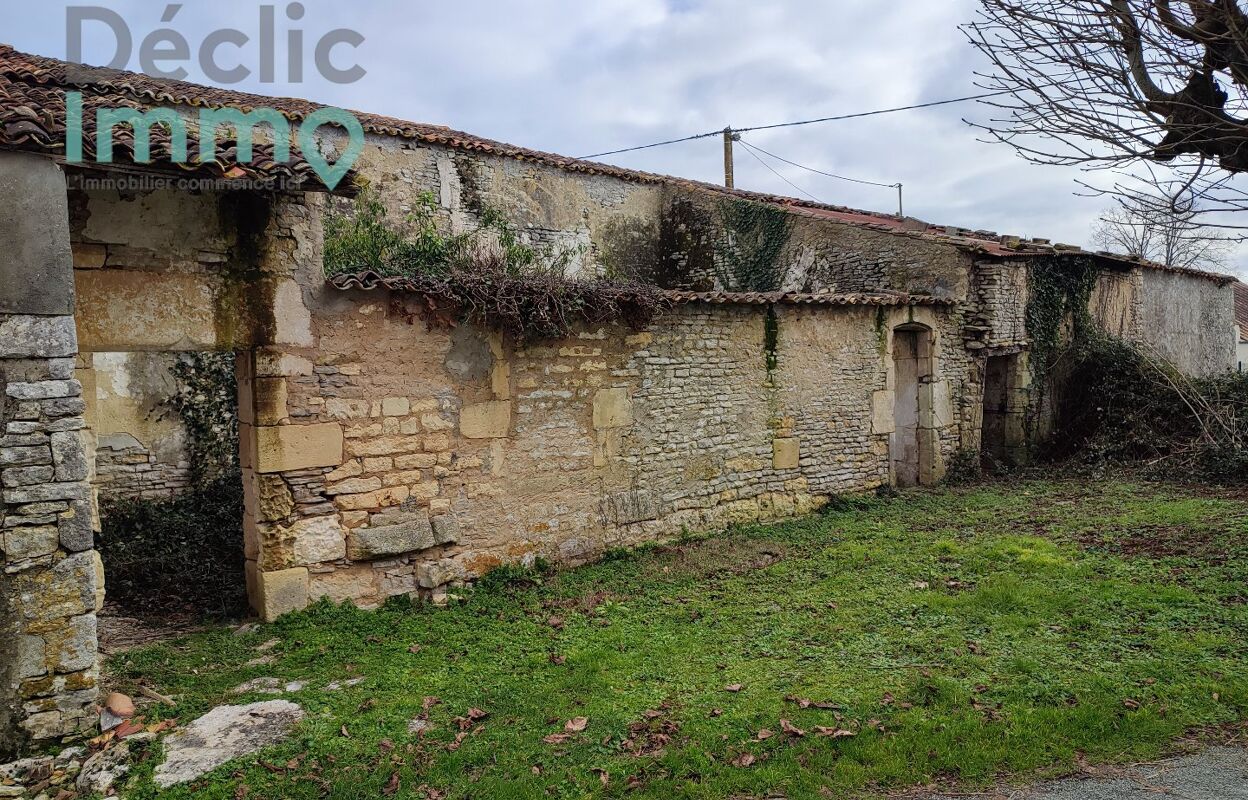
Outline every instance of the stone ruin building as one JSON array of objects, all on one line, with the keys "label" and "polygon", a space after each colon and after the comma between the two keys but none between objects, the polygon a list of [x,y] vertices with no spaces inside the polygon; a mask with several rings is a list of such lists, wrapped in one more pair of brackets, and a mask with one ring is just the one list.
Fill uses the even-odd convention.
[{"label": "stone ruin building", "polygon": [[[1021,459],[1050,419],[1029,367],[1029,278],[1039,269],[1095,268],[1088,311],[1103,330],[1156,349],[1189,373],[1212,374],[1231,367],[1235,345],[1231,278],[1059,245],[718,187],[527,150],[442,128],[361,113],[367,143],[350,179],[328,192],[303,160],[242,159],[228,146],[206,163],[66,162],[66,92],[82,92],[86,108],[275,107],[296,123],[318,106],[67,64],[0,46],[0,627],[0,750],[77,731],[93,722],[98,674],[97,618],[107,586],[95,544],[100,496],[163,497],[189,485],[187,455],[177,423],[149,413],[171,389],[168,364],[181,353],[222,352],[235,356],[244,511],[245,580],[251,606],[266,621],[324,598],[370,606],[396,595],[436,595],[503,564],[584,563],[611,548],[811,512],[836,494],[937,483],[958,458]],[[322,256],[325,213],[365,184],[397,221],[430,191],[440,220],[452,230],[473,226],[484,205],[498,209],[531,241],[566,245],[581,276],[629,265],[657,274],[673,305],[647,328],[586,327],[563,341],[517,342],[488,329],[429,327],[405,281],[364,274],[325,277]],[[727,206],[758,208],[785,225],[775,292],[733,291],[718,278]],[[179,178],[215,180],[181,189]]]}]

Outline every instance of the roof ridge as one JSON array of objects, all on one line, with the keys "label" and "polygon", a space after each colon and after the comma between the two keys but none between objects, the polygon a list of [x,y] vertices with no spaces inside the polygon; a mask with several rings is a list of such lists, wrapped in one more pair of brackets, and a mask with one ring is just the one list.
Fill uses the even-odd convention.
[{"label": "roof ridge", "polygon": [[[473,135],[450,128],[348,109],[368,132],[520,160],[528,160],[569,171],[604,175],[628,181],[669,186],[775,205],[804,216],[949,245],[973,253],[998,258],[1027,258],[1049,256],[1084,256],[1226,282],[1234,281],[1234,277],[1192,268],[1173,267],[1110,253],[1092,253],[1076,246],[1052,244],[1046,239],[1033,239],[931,223],[918,219],[785,196],[726,187],[698,180],[647,172],[531,149]],[[0,43],[0,73],[46,85],[58,83],[114,90],[139,103],[164,103],[216,107],[234,106],[255,107],[252,101],[261,101],[293,120],[329,106],[302,98],[265,96],[103,67],[93,67],[18,51],[9,44]],[[72,71],[85,70],[100,80],[74,81]]]}]

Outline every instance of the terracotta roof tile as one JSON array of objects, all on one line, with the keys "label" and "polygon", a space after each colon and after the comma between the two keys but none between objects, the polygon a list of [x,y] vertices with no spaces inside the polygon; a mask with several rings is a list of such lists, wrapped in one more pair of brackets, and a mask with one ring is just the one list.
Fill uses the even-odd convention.
[{"label": "terracotta roof tile", "polygon": [[[1111,253],[1092,253],[1070,245],[926,223],[920,220],[756,192],[729,189],[713,184],[628,169],[506,144],[444,127],[418,123],[370,113],[354,112],[367,132],[541,164],[573,172],[604,175],[635,183],[656,184],[774,204],[796,215],[949,245],[974,254],[992,258],[1020,258],[1080,256],[1095,258],[1125,267],[1137,266],[1209,279],[1226,285],[1235,278],[1201,270],[1171,267]],[[137,73],[76,65],[54,59],[22,53],[0,43],[0,141],[0,145],[55,150],[59,132],[63,139],[63,99],[55,94],[69,86],[92,90],[109,103],[136,103],[145,107],[168,104],[195,107],[232,107],[247,111],[262,106],[276,109],[296,121],[325,106],[303,99],[269,97],[151,77]],[[27,86],[9,89],[21,104],[17,110],[4,91],[18,82]],[[51,87],[50,94],[32,93],[31,85]],[[222,166],[229,166],[228,153],[221,153]]]},{"label": "terracotta roof tile", "polygon": [[[181,93],[157,92],[154,87],[162,82],[128,73],[77,66],[56,60],[23,54],[0,44],[0,147],[49,153],[59,158],[65,155],[67,132],[66,92],[80,90],[83,101],[83,149],[86,162],[94,161],[96,144],[96,110],[130,108],[140,112],[158,106],[197,105],[222,105],[208,102],[184,103]],[[151,127],[151,164],[137,164],[134,160],[134,134],[129,125],[114,128],[114,166],[230,180],[257,179],[280,181],[290,188],[312,189],[323,188],[311,165],[298,154],[296,146],[289,162],[277,162],[271,146],[256,142],[251,160],[238,162],[237,141],[219,137],[214,160],[198,161],[198,131],[192,120],[188,125],[188,163],[175,163],[171,158],[171,136],[163,126]],[[340,185],[345,193],[350,193],[350,175]]]}]

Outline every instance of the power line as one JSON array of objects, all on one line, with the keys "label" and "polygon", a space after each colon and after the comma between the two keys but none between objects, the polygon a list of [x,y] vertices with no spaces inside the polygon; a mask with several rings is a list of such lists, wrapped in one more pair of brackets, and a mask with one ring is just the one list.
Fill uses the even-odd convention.
[{"label": "power line", "polygon": [[747,149],[747,150],[756,160],[777,177],[799,192],[803,194],[818,203],[824,202],[812,194],[789,180],[763,160],[755,151],[754,147],[743,140],[738,139]]},{"label": "power line", "polygon": [[717,130],[712,132],[693,135],[681,138],[675,139],[639,146],[578,157],[581,160],[585,160],[648,149],[663,146],[718,136],[722,134],[722,130]]},{"label": "power line", "polygon": [[[806,120],[734,129],[734,133],[748,132],[798,126],[865,117],[952,104],[998,96],[1011,93],[1007,91],[1000,91],[950,99],[856,113]],[[591,159],[648,149],[721,135],[724,131],[721,129],[680,138],[583,156],[578,158]]]},{"label": "power line", "polygon": [[913,110],[958,103],[998,96],[1011,93],[1007,91],[999,91],[938,101],[934,101],[911,105],[808,120],[734,129],[738,133],[806,125],[834,121],[866,117],[902,111]]},{"label": "power line", "polygon": [[756,150],[777,160],[798,168],[827,177],[863,185],[894,189],[898,187],[899,183],[883,183],[858,179],[831,173],[812,168],[779,156],[742,139],[737,139],[744,145],[752,150]]}]

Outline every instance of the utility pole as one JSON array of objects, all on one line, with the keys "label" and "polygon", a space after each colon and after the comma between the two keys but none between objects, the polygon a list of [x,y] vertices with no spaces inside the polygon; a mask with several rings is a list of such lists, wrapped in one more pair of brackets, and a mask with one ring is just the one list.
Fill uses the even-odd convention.
[{"label": "utility pole", "polygon": [[725,186],[730,189],[734,188],[734,151],[733,142],[740,137],[729,127],[724,128],[724,156]]},{"label": "utility pole", "polygon": [[898,194],[898,218],[904,218],[903,189],[903,184],[899,182],[896,186]]}]

